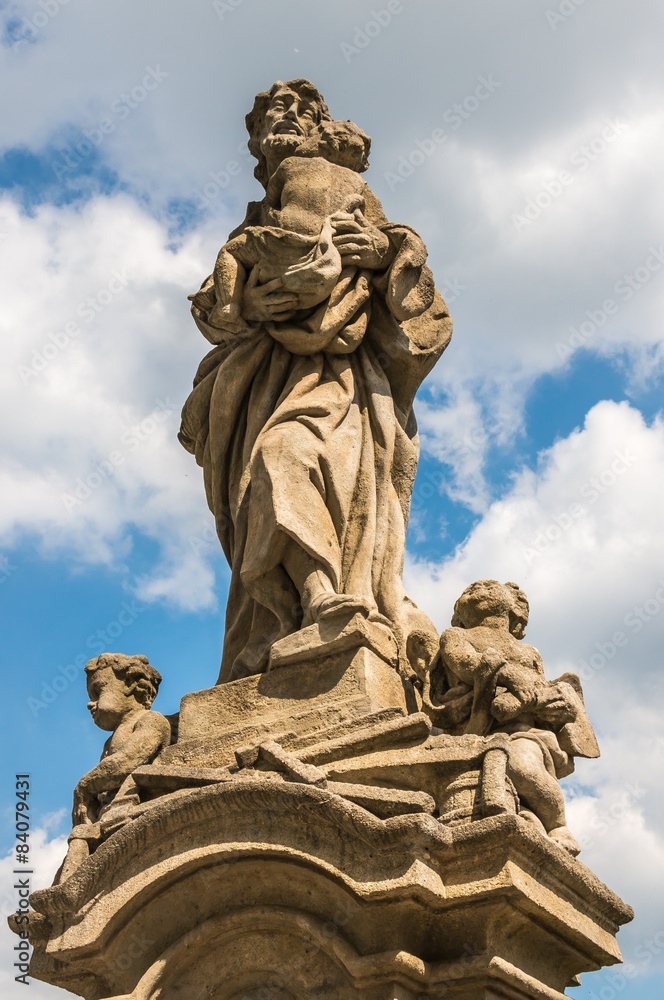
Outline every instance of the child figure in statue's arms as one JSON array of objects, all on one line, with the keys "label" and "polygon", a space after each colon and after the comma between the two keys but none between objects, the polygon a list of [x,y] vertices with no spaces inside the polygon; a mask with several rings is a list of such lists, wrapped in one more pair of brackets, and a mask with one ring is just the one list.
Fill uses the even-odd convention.
[{"label": "child figure in statue's arms", "polygon": [[[353,265],[353,258],[339,254],[344,238],[341,228],[346,219],[362,224],[367,200],[373,196],[359,175],[368,165],[369,138],[351,122],[327,121],[320,124],[312,135],[299,146],[297,153],[284,159],[269,181],[266,193],[265,225],[250,226],[223,246],[217,258],[212,283],[208,283],[190,299],[207,313],[207,323],[228,333],[242,333],[250,329],[242,316],[242,298],[246,282],[278,288],[297,297],[297,308],[286,310],[279,319],[288,321],[300,310],[311,310],[328,298],[338,281],[344,266]],[[376,230],[373,264],[387,264],[390,248],[388,237]]]}]

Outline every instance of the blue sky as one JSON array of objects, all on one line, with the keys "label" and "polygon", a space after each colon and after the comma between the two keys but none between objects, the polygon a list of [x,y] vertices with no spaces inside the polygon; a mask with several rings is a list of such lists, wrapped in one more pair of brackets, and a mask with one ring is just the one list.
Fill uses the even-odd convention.
[{"label": "blue sky", "polygon": [[[0,253],[4,278],[0,322],[5,351],[0,496],[0,586],[4,642],[3,853],[12,847],[11,792],[16,771],[31,771],[38,879],[45,885],[62,857],[73,785],[97,761],[104,739],[88,717],[80,663],[103,647],[146,653],[165,677],[156,707],[174,713],[184,693],[213,684],[218,670],[228,574],[205,506],[200,471],[176,441],[179,412],[206,346],[190,319],[186,297],[209,272],[218,248],[259,191],[245,147],[244,118],[255,93],[275,80],[307,75],[320,86],[335,117],[351,118],[374,137],[368,179],[390,219],[413,225],[427,242],[433,270],[456,322],[452,344],[418,395],[422,456],[414,494],[405,577],[411,593],[443,629],[462,587],[480,576],[516,580],[527,590],[532,608],[528,639],[541,649],[549,676],[584,669],[584,689],[604,754],[566,781],[571,827],[584,844],[583,861],[636,908],[636,920],[619,935],[631,975],[621,980],[613,970],[586,976],[575,997],[659,998],[664,980],[664,850],[661,795],[664,544],[660,499],[664,462],[661,325],[664,273],[662,8],[652,0],[573,3],[407,0],[372,39],[364,31],[380,4],[355,0],[241,0],[235,3],[116,0],[113,4],[10,1],[1,4],[0,68],[7,99],[0,128]],[[6,968],[11,941],[0,936],[3,993],[12,999],[17,991]],[[34,982],[32,1000],[65,994]]]}]

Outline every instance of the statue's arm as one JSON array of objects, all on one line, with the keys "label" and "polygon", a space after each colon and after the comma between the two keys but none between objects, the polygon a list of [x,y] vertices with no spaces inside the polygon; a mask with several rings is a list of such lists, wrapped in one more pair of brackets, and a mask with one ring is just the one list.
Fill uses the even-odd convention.
[{"label": "statue's arm", "polygon": [[425,701],[429,702],[428,706],[436,725],[447,730],[456,730],[460,727],[464,727],[471,715],[474,695],[474,675],[481,662],[481,655],[464,636],[460,629],[451,628],[443,632],[440,641],[440,650],[433,662],[428,685],[425,684]]},{"label": "statue's arm", "polygon": [[522,647],[529,659],[528,665],[522,662],[508,663],[497,678],[498,690],[491,707],[491,714],[501,724],[525,716],[533,717],[537,723],[559,728],[574,719],[576,714],[576,701],[572,688],[567,684],[548,681],[545,676],[542,658],[538,650],[530,645]]},{"label": "statue's arm", "polygon": [[85,821],[88,808],[93,805],[97,796],[104,792],[116,791],[127,777],[139,766],[149,762],[162,749],[169,744],[171,733],[169,722],[162,714],[150,711],[139,718],[135,726],[120,748],[102,758],[98,765],[81,778],[74,792],[74,825]]},{"label": "statue's arm", "polygon": [[440,649],[442,662],[447,669],[448,675],[460,682],[469,685],[473,684],[476,673],[482,662],[482,655],[463,634],[463,630],[455,628],[449,628],[442,633],[440,640]]},{"label": "statue's arm", "polygon": [[[408,419],[416,391],[448,345],[452,334],[452,321],[444,299],[436,289],[432,273],[428,266],[426,246],[418,234],[408,226],[392,223],[388,220],[376,195],[366,186],[365,193],[365,217],[389,239],[390,247],[383,270],[376,272],[373,278],[373,286],[379,293],[372,306],[371,336],[379,358],[390,382],[397,409]],[[409,432],[415,433],[414,423]]]}]

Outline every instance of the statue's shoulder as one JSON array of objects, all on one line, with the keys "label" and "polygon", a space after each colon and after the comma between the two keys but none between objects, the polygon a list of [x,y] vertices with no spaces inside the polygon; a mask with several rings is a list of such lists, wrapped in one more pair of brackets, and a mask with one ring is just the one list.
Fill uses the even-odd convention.
[{"label": "statue's shoulder", "polygon": [[159,712],[149,709],[138,716],[129,735],[129,732],[126,739],[131,741],[132,746],[145,747],[146,752],[152,753],[155,747],[161,747],[167,745],[171,742],[171,725],[168,719]]},{"label": "statue's shoulder", "polygon": [[164,715],[150,708],[138,715],[133,729],[139,728],[144,729],[161,730],[170,729],[170,722]]},{"label": "statue's shoulder", "polygon": [[363,195],[365,202],[365,209],[364,213],[368,221],[379,228],[385,226],[389,225],[389,221],[384,212],[381,202],[377,196],[365,181],[363,181]]},{"label": "statue's shoulder", "polygon": [[444,630],[440,637],[440,648],[443,653],[452,652],[469,644],[474,645],[472,641],[472,634],[474,630],[461,628],[456,626],[452,626]]},{"label": "statue's shoulder", "polygon": [[248,227],[262,224],[262,216],[264,200],[259,201],[252,201],[248,203],[245,217],[241,224],[229,234],[228,239],[229,241],[242,233]]}]

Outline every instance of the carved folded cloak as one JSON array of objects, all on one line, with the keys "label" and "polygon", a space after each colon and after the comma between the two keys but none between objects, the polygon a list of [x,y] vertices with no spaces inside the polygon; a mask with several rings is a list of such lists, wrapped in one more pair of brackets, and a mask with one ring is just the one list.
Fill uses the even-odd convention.
[{"label": "carved folded cloak", "polygon": [[[302,618],[298,595],[282,564],[284,545],[291,538],[327,571],[338,593],[358,595],[392,622],[399,647],[403,650],[415,608],[404,593],[401,577],[405,531],[419,451],[412,405],[416,390],[451,339],[451,322],[445,304],[434,288],[423,242],[406,226],[383,225],[393,247],[393,263],[383,275],[345,268],[328,304],[334,321],[324,315],[257,326],[247,335],[228,337],[203,359],[183,410],[180,441],[203,468],[207,498],[231,572],[220,682],[266,670],[271,643],[298,629]],[[194,304],[193,317],[208,339],[220,339],[206,330],[207,313]]]}]

